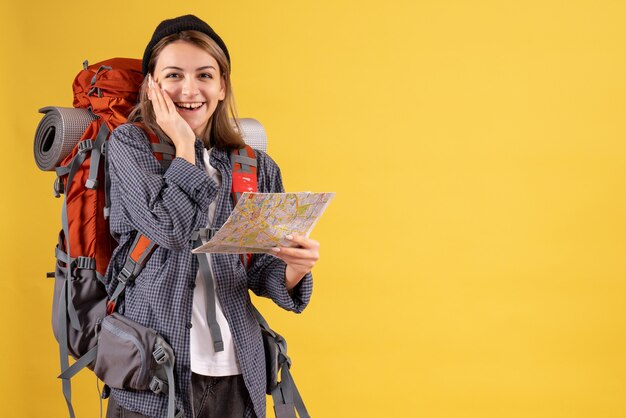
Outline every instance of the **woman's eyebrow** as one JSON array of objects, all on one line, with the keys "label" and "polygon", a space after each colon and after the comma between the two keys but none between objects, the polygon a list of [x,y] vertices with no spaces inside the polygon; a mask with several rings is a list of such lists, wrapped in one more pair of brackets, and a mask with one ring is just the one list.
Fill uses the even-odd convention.
[{"label": "woman's eyebrow", "polygon": [[[167,66],[162,69],[162,73],[164,71],[171,70],[184,71],[182,68],[174,66]],[[200,67],[195,70],[197,71],[201,71],[211,69],[216,70],[216,68],[210,65],[208,65],[206,66]]]},{"label": "woman's eyebrow", "polygon": [[183,71],[183,69],[179,67],[171,66],[167,66],[162,69],[162,71],[164,71],[172,69],[180,71]]}]

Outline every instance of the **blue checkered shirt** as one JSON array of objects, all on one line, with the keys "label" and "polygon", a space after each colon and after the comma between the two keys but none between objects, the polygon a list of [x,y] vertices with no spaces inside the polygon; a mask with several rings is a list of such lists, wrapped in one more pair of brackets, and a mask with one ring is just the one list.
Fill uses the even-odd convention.
[{"label": "blue checkered shirt", "polygon": [[[125,299],[120,308],[128,318],[154,329],[170,343],[175,353],[175,375],[177,408],[182,409],[185,417],[192,417],[190,351],[190,333],[193,295],[198,265],[190,239],[194,231],[207,225],[209,203],[216,199],[216,210],[212,228],[221,227],[234,207],[231,195],[232,172],[228,151],[215,149],[211,153],[210,162],[221,174],[222,184],[219,188],[204,170],[202,141],[196,140],[196,165],[191,164],[182,158],[175,158],[165,170],[153,154],[149,140],[140,128],[126,123],[114,131],[109,142],[109,164],[111,183],[111,201],[110,230],[120,243],[113,254],[105,279],[110,295],[117,284],[117,276],[121,270],[137,230],[159,245],[133,284],[126,288]],[[307,306],[312,292],[312,278],[309,273],[291,293],[286,290],[284,278],[285,263],[269,255],[255,255],[251,267],[246,271],[237,255],[211,254],[219,301],[232,332],[236,354],[252,402],[246,408],[246,417],[265,418],[265,361],[260,329],[252,313],[248,288],[260,296],[268,297],[284,309],[299,313]],[[143,391],[112,389],[112,395],[122,407],[152,417],[167,417],[167,395]],[[259,192],[283,192],[280,169],[266,153],[257,150]]]}]

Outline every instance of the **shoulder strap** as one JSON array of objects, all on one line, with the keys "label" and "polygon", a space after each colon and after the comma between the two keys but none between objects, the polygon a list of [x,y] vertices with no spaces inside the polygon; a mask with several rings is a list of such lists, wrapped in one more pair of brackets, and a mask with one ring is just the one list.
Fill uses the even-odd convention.
[{"label": "shoulder strap", "polygon": [[[258,192],[257,165],[256,153],[249,145],[245,145],[245,147],[237,150],[232,150],[230,156],[232,171],[232,194],[234,206],[236,205],[243,192]],[[252,258],[252,254],[241,254],[241,259],[243,264],[246,269],[251,265]]]},{"label": "shoulder strap", "polygon": [[287,354],[287,344],[283,337],[273,331],[256,307],[252,304],[252,310],[255,317],[261,328],[266,334],[270,336],[278,351],[278,356],[277,361],[280,374],[280,382],[273,388],[268,388],[271,392],[274,405],[274,410],[276,418],[296,418],[295,412],[297,411],[299,418],[311,418],[305,406],[302,398],[290,372],[291,360]]},{"label": "shoulder strap", "polygon": [[[138,233],[131,246],[129,253],[122,270],[118,276],[118,284],[107,305],[107,314],[114,312],[118,299],[124,290],[128,282],[134,280],[139,274],[145,266],[157,246],[157,245],[144,235]],[[150,141],[154,155],[164,168],[167,168],[175,155],[175,147],[162,140],[153,132],[147,129],[146,125],[142,123],[132,123],[144,132]]]},{"label": "shoulder strap", "polygon": [[133,124],[142,130],[147,136],[150,141],[152,148],[153,153],[159,162],[166,168],[168,167],[171,162],[174,158],[176,153],[175,147],[173,145],[162,139],[158,136],[143,123],[137,122]]},{"label": "shoulder strap", "polygon": [[[150,141],[153,153],[164,169],[167,169],[175,155],[175,147],[165,141],[163,141],[155,134],[151,131],[142,123],[132,123],[144,132]],[[105,160],[105,202],[104,213],[105,219],[108,219],[110,212],[110,178],[108,160],[107,144],[105,141],[101,147],[101,152]],[[103,123],[103,128],[106,127],[106,123]],[[108,134],[108,130],[107,128],[106,134]],[[97,136],[100,137],[100,132]]]},{"label": "shoulder strap", "polygon": [[232,188],[233,200],[235,205],[243,192],[258,192],[257,171],[257,161],[255,152],[250,146],[246,145],[245,147],[237,150],[232,150],[230,156],[232,171]]},{"label": "shoulder strap", "polygon": [[[232,190],[234,203],[236,204],[237,200],[244,191],[256,191],[257,186],[256,169],[256,161],[255,152],[248,146],[240,150],[231,151],[231,160],[233,184]],[[212,274],[207,255],[202,253],[196,254],[199,265],[199,270],[205,282],[206,318],[209,329],[213,342],[215,352],[219,352],[224,350],[223,341],[221,330],[216,318],[216,298],[214,284],[214,278]],[[193,234],[194,248],[204,244],[203,240],[209,240],[212,236],[214,231],[212,229],[202,228]],[[242,260],[245,266],[251,255],[242,254]]]},{"label": "shoulder strap", "polygon": [[124,265],[117,278],[118,282],[116,288],[107,305],[107,314],[114,313],[118,299],[124,290],[128,283],[133,281],[141,272],[150,258],[157,245],[144,235],[138,233],[133,242]]},{"label": "shoulder strap", "polygon": [[[215,282],[209,262],[209,254],[200,253],[195,254],[199,264],[199,271],[204,281],[204,293],[206,305],[206,317],[207,323],[213,344],[215,352],[220,352],[224,350],[223,339],[220,326],[217,321],[216,314],[216,305]],[[211,239],[214,231],[208,228],[201,228],[192,235],[192,240],[194,243],[194,247],[200,246],[204,243],[202,239],[207,240]]]}]

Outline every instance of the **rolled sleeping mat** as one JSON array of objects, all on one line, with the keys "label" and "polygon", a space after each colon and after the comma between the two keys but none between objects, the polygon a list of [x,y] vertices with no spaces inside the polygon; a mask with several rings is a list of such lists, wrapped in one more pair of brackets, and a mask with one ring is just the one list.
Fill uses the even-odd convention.
[{"label": "rolled sleeping mat", "polygon": [[267,139],[265,131],[263,127],[260,122],[254,119],[250,118],[239,118],[238,123],[240,127],[243,138],[246,144],[255,149],[261,150],[267,152]]},{"label": "rolled sleeping mat", "polygon": [[[97,117],[87,109],[78,108],[52,107],[41,108],[39,112],[45,114],[36,130],[34,146],[34,157],[39,168],[44,171],[54,171],[55,167],[68,155],[79,141],[86,128]],[[264,128],[257,120],[250,118],[240,118],[238,120],[245,142],[253,148],[267,151],[267,139]]]},{"label": "rolled sleeping mat", "polygon": [[40,122],[35,133],[34,150],[35,161],[38,167],[44,171],[54,171],[54,169],[72,150],[79,141],[86,128],[97,117],[86,109],[76,108],[54,107],[50,106],[38,110],[45,115]]}]

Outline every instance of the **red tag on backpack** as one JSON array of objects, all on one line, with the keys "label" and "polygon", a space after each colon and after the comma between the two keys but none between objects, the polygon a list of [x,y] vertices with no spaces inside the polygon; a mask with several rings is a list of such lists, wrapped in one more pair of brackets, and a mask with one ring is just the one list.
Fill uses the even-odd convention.
[{"label": "red tag on backpack", "polygon": [[233,172],[232,174],[233,190],[239,193],[248,192],[255,192],[258,190],[257,179],[256,174],[251,173],[237,172]]}]

